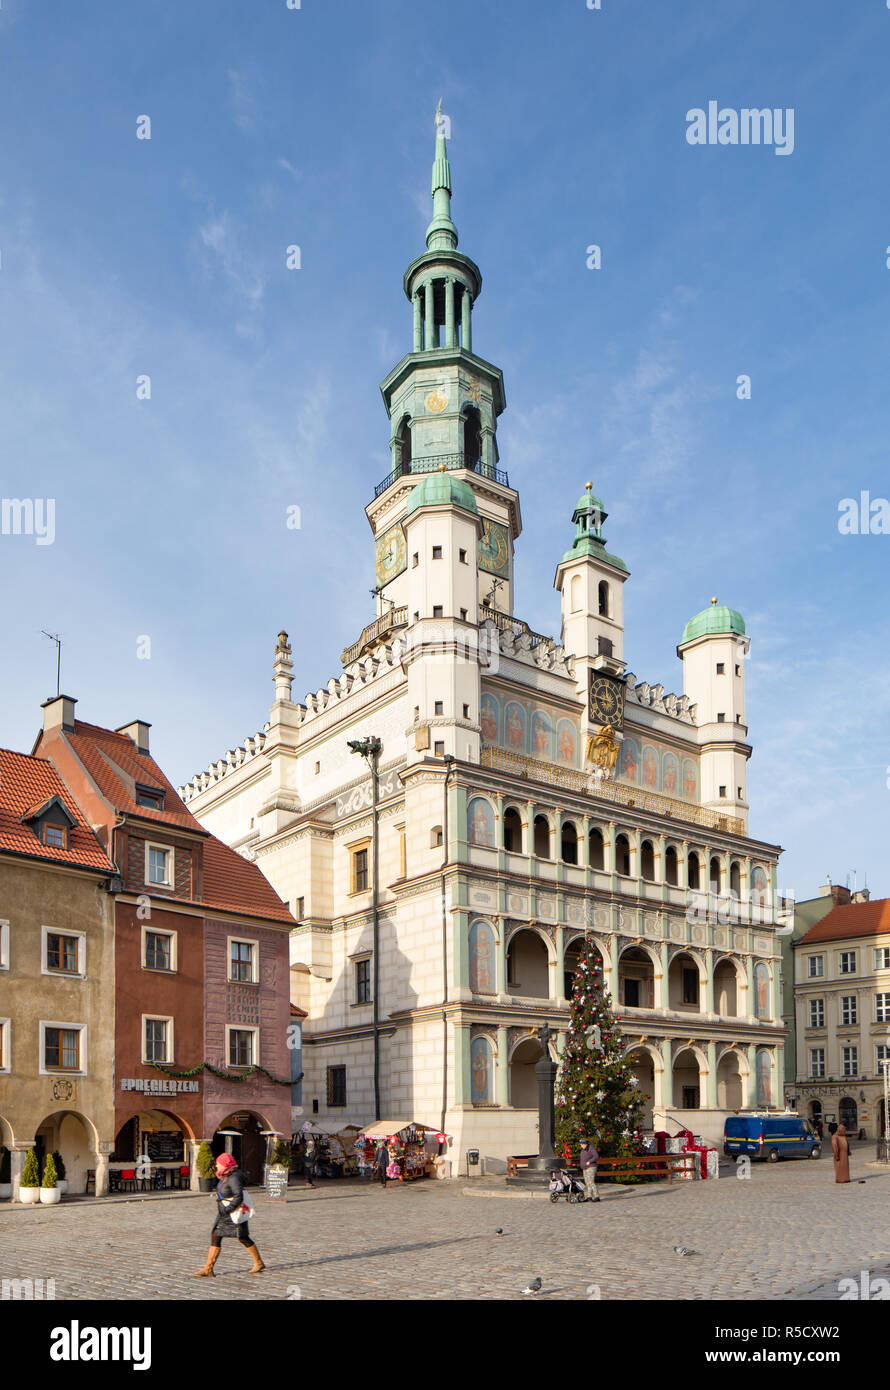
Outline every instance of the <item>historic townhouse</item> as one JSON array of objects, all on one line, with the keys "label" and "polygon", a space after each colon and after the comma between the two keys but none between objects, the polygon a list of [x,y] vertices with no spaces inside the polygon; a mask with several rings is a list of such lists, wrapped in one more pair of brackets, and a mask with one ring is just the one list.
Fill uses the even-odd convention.
[{"label": "historic townhouse", "polygon": [[794,944],[794,980],[797,1070],[794,1086],[787,1085],[801,1112],[815,1119],[842,1122],[854,1136],[862,1129],[867,1137],[885,1135],[884,1071],[890,1057],[890,899],[870,901],[864,890],[850,898],[849,890],[840,890],[848,899],[835,906]]},{"label": "historic townhouse", "polygon": [[178,1168],[191,1164],[200,1139],[212,1139],[218,1150],[226,1143],[219,1130],[237,1131],[240,1137],[230,1137],[250,1179],[260,1178],[265,1149],[262,1131],[290,1132],[291,1055],[289,1048],[288,934],[295,921],[259,870],[199,826],[149,752],[149,725],[141,720],[114,731],[76,720],[73,699],[61,696],[44,704],[44,727],[34,749],[50,761],[88,816],[115,867],[117,895],[115,921],[114,1009],[106,1013],[103,1029],[108,1045],[114,1039],[114,1163],[125,1172],[141,1154],[178,1177]]},{"label": "historic townhouse", "polygon": [[0,749],[0,1147],[10,1149],[13,1198],[17,1197],[24,1157],[33,1144],[41,1155],[58,1150],[64,1160],[69,1191],[84,1192],[88,1171],[101,1169],[114,1140],[114,1111],[110,1080],[113,1061],[114,955],[114,867],[92,830],[87,818],[47,760]]},{"label": "historic townhouse", "polygon": [[[573,531],[555,551],[562,628],[559,641],[533,631],[513,611],[515,543],[522,530],[519,497],[498,459],[497,425],[506,402],[502,374],[472,346],[472,311],[482,285],[480,270],[457,246],[445,139],[438,137],[433,172],[433,213],[425,252],[409,265],[402,284],[413,313],[413,347],[381,384],[389,419],[392,467],[365,508],[376,548],[377,615],[342,654],[342,670],[299,704],[292,696],[294,650],[282,631],[274,657],[275,699],[265,728],[180,790],[184,801],[201,822],[260,866],[300,920],[292,942],[293,998],[309,1012],[303,1031],[304,1105],[323,1118],[367,1122],[377,1109],[442,1127],[454,1136],[461,1164],[468,1146],[494,1158],[535,1148],[537,1028],[564,1032],[579,941],[588,932],[600,953],[655,1129],[670,1115],[716,1137],[728,1107],[778,1105],[783,1094],[780,959],[775,933],[777,845],[750,838],[747,832],[745,674],[748,640],[741,615],[714,600],[681,631],[682,696],[635,678],[624,658],[623,589],[629,569],[605,548],[605,508],[588,483],[572,513]],[[377,806],[368,766],[380,764]]]}]

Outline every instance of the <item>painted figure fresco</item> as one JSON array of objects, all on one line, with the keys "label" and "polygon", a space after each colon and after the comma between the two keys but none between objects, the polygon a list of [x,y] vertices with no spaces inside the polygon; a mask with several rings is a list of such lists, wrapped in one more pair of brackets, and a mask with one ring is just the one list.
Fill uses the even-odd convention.
[{"label": "painted figure fresco", "polygon": [[690,759],[684,759],[683,764],[683,793],[685,798],[689,800],[697,800],[698,780],[697,769],[694,761]]},{"label": "painted figure fresco", "polygon": [[644,785],[651,790],[656,790],[658,781],[658,759],[655,750],[650,746],[646,746],[643,751],[643,777]]},{"label": "painted figure fresco", "polygon": [[666,795],[677,796],[679,781],[679,765],[677,757],[673,753],[665,752],[663,759],[663,790]]},{"label": "painted figure fresco", "polygon": [[558,743],[558,760],[575,765],[576,761],[577,740],[575,728],[569,719],[560,719],[557,727]]},{"label": "painted figure fresco", "polygon": [[475,992],[495,992],[495,945],[493,931],[489,924],[483,921],[476,921],[471,928],[469,938],[469,969],[470,987]]},{"label": "painted figure fresco", "polygon": [[533,746],[532,750],[535,757],[540,758],[549,758],[552,754],[552,729],[550,715],[538,710],[533,716],[532,725],[532,740]]},{"label": "painted figure fresco", "polygon": [[637,782],[639,760],[639,750],[635,740],[625,738],[621,745],[620,764],[620,775],[629,782]]},{"label": "painted figure fresco", "polygon": [[482,695],[481,708],[481,724],[482,736],[485,742],[493,744],[497,742],[498,736],[498,701],[491,695],[486,693]]},{"label": "painted figure fresco", "polygon": [[756,1066],[756,1084],[757,1106],[766,1107],[771,1104],[771,1061],[769,1051],[762,1050],[757,1053]]},{"label": "painted figure fresco", "polygon": [[494,813],[489,802],[482,797],[472,798],[468,805],[468,839],[471,844],[489,848],[495,848]]},{"label": "painted figure fresco", "polygon": [[471,1046],[471,1099],[474,1104],[490,1103],[492,1098],[492,1084],[493,1056],[490,1042],[485,1037],[476,1037]]},{"label": "painted figure fresco", "polygon": [[761,1019],[770,1017],[769,1004],[769,972],[764,962],[759,962],[755,965],[753,974],[754,978],[756,1016]]},{"label": "painted figure fresco", "polygon": [[515,751],[523,751],[525,744],[525,713],[521,705],[515,702],[510,702],[506,707],[505,715],[506,725],[506,738],[508,748]]},{"label": "painted figure fresco", "polygon": [[765,905],[768,899],[767,886],[767,877],[765,871],[759,866],[755,866],[751,875],[751,895],[754,902],[759,905]]}]

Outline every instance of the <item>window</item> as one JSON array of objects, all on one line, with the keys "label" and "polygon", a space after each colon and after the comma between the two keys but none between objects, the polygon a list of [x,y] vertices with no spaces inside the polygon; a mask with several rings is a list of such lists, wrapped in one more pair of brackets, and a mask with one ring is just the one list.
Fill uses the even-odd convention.
[{"label": "window", "polygon": [[169,887],[173,886],[173,850],[146,843],[146,858],[145,879],[148,884]]},{"label": "window", "polygon": [[467,564],[467,551],[464,549],[459,549],[459,562],[463,564]]},{"label": "window", "polygon": [[539,815],[534,818],[533,827],[533,848],[535,858],[550,859],[550,828],[549,823],[544,815]]},{"label": "window", "polygon": [[295,915],[297,919],[301,921],[305,915],[305,900],[302,896],[297,898],[296,903],[296,910]]},{"label": "window", "polygon": [[175,969],[174,959],[175,951],[175,937],[173,933],[145,930],[144,937],[143,966],[147,969],[163,971],[171,971]]},{"label": "window", "polygon": [[624,1003],[626,1007],[640,1007],[640,980],[628,977],[624,979]]},{"label": "window", "polygon": [[81,974],[83,969],[82,955],[84,938],[80,936],[60,934],[44,929],[44,972],[56,972],[68,974]]},{"label": "window", "polygon": [[463,704],[462,708],[463,710],[463,718],[469,719],[469,704]]},{"label": "window", "polygon": [[809,1000],[809,1026],[812,1028],[820,1028],[824,1027],[824,1000],[820,998]]},{"label": "window", "polygon": [[503,846],[506,851],[516,853],[522,853],[522,821],[519,812],[513,807],[507,807],[504,812],[503,823]]},{"label": "window", "polygon": [[256,1065],[256,1029],[239,1028],[227,1026],[227,1041],[228,1065],[234,1067],[244,1067]]},{"label": "window", "polygon": [[857,1008],[857,996],[841,996],[841,1021],[842,1025],[852,1025],[858,1023]]},{"label": "window", "polygon": [[740,669],[741,669],[739,664],[735,664],[734,670],[737,677],[740,675]]},{"label": "window", "polygon": [[845,1077],[856,1077],[858,1074],[858,1048],[855,1046],[845,1046],[841,1048],[842,1066],[842,1075]]},{"label": "window", "polygon": [[874,952],[874,970],[890,969],[890,947],[877,947]]},{"label": "window", "polygon": [[725,712],[717,712],[717,722],[725,722]]},{"label": "window", "polygon": [[674,886],[678,886],[678,865],[677,852],[674,846],[670,846],[666,849],[665,860],[665,878],[667,883]]},{"label": "window", "polygon": [[369,958],[355,962],[356,1002],[360,1004],[371,1003],[371,962]]},{"label": "window", "polygon": [[561,857],[564,862],[577,865],[578,861],[578,837],[576,828],[572,822],[565,822],[562,827],[561,840]]},{"label": "window", "polygon": [[444,844],[443,829],[441,825],[435,825],[431,831],[431,847],[439,847]]},{"label": "window", "polygon": [[725,664],[719,661],[716,665],[716,674],[721,675],[725,674]]},{"label": "window", "polygon": [[0,970],[9,970],[9,923],[7,919],[0,921]]},{"label": "window", "polygon": [[256,983],[258,979],[258,973],[256,966],[257,943],[253,941],[230,938],[228,942],[229,964],[229,972],[228,979],[233,982],[248,983]]},{"label": "window", "polygon": [[648,881],[654,881],[655,877],[655,858],[653,845],[650,841],[644,840],[641,845],[641,851],[640,870],[642,878]]},{"label": "window", "polygon": [[687,1005],[698,1005],[699,977],[697,969],[683,968],[682,975],[682,1002]]},{"label": "window", "polygon": [[688,856],[687,869],[687,884],[690,889],[698,890],[700,886],[700,864],[698,855],[695,851],[691,851]]},{"label": "window", "polygon": [[439,757],[445,757],[445,745],[444,741],[436,741],[434,744],[434,756]]},{"label": "window", "polygon": [[315,761],[314,768],[314,774],[319,776],[320,772],[320,761]]},{"label": "window", "polygon": [[68,827],[50,823],[44,823],[42,839],[44,844],[48,847],[68,849]]},{"label": "window", "polygon": [[434,605],[433,610],[433,618],[443,618],[443,605]]},{"label": "window", "polygon": [[597,641],[598,643],[598,655],[613,656],[613,644],[611,640],[599,634]]},{"label": "window", "polygon": [[628,839],[624,834],[619,834],[615,841],[615,869],[618,874],[624,876],[630,876],[631,870],[631,864],[630,847]]},{"label": "window", "polygon": [[43,1024],[43,1068],[47,1071],[79,1071],[81,1066],[81,1026],[55,1025]]},{"label": "window", "polygon": [[369,849],[365,846],[351,850],[351,892],[355,893],[367,891],[369,884]]},{"label": "window", "polygon": [[468,612],[466,608],[460,608],[460,617],[462,621],[467,621],[467,612]]},{"label": "window", "polygon": [[327,1068],[327,1102],[329,1107],[346,1107],[346,1066],[332,1066]]},{"label": "window", "polygon": [[817,955],[807,958],[807,978],[819,978],[823,976],[824,972],[824,957],[820,955]]},{"label": "window", "polygon": [[840,954],[840,963],[839,968],[841,974],[849,974],[856,973],[856,951],[842,951]]},{"label": "window", "polygon": [[172,1018],[143,1016],[143,1063],[155,1062],[170,1063],[173,1059],[172,1039],[173,1023]]},{"label": "window", "polygon": [[609,587],[606,581],[600,581],[598,588],[598,615],[609,617]]},{"label": "window", "polygon": [[825,1078],[825,1048],[814,1048],[810,1050],[810,1076],[815,1079]]},{"label": "window", "polygon": [[875,997],[875,1021],[881,1023],[890,1023],[890,993],[886,992],[878,992]]},{"label": "window", "polygon": [[890,1047],[884,1044],[878,1044],[875,1049],[876,1061],[876,1071],[878,1075],[882,1077],[885,1070],[890,1062]]},{"label": "window", "polygon": [[136,784],[136,793],[135,798],[137,805],[151,809],[159,810],[163,809],[164,798],[163,794],[160,790]]},{"label": "window", "polygon": [[418,567],[419,563],[419,553],[415,552],[412,556],[412,567]]},{"label": "window", "polygon": [[433,560],[442,559],[442,547],[439,545],[434,545],[432,548],[432,556]]},{"label": "window", "polygon": [[719,790],[719,798],[726,798],[726,785],[720,785]]},{"label": "window", "polygon": [[737,786],[737,796],[738,800],[743,800],[743,790],[741,786]]},{"label": "window", "polygon": [[10,1025],[11,1021],[7,1018],[0,1018],[0,1073],[7,1072],[11,1069],[10,1030]]},{"label": "window", "polygon": [[605,844],[602,831],[597,827],[592,827],[589,833],[588,840],[588,852],[589,864],[591,868],[601,870],[605,868]]},{"label": "window", "polygon": [[443,715],[444,711],[444,705],[443,701],[434,701],[434,714],[438,716]]}]

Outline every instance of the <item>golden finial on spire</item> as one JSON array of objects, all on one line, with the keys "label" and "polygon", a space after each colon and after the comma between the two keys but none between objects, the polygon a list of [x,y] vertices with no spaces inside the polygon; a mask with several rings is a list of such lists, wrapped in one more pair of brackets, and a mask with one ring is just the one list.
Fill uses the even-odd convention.
[{"label": "golden finial on spire", "polygon": [[716,596],[712,596],[710,600],[711,605],[715,605],[719,602]]},{"label": "golden finial on spire", "polygon": [[585,490],[589,492],[591,491],[593,486],[592,481],[587,481],[585,484]]}]

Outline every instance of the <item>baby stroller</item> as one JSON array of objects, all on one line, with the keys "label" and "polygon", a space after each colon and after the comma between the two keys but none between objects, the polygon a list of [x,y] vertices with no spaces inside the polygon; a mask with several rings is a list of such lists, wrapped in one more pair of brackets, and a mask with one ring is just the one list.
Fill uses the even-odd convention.
[{"label": "baby stroller", "polygon": [[564,1196],[570,1204],[587,1201],[583,1183],[579,1178],[570,1176],[564,1169],[553,1169],[550,1174],[549,1193],[551,1202],[556,1203]]}]

